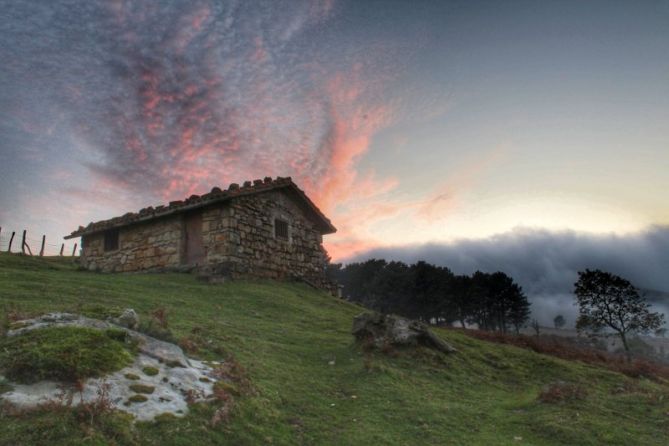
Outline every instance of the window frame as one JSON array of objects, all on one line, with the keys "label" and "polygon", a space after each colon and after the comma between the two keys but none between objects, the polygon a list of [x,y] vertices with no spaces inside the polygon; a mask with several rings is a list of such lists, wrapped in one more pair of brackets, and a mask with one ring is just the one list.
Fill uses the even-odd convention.
[{"label": "window frame", "polygon": [[[290,235],[289,222],[285,219],[274,217],[274,238],[279,240],[290,241]],[[285,235],[279,233],[279,228],[285,228]]]},{"label": "window frame", "polygon": [[110,252],[117,251],[120,246],[120,236],[119,229],[111,229],[104,232],[103,241],[103,248],[104,252]]}]

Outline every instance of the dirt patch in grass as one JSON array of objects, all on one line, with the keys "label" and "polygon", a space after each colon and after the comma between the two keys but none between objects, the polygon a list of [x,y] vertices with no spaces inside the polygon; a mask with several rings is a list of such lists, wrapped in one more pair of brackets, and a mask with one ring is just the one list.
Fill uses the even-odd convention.
[{"label": "dirt patch in grass", "polygon": [[120,369],[132,363],[134,353],[134,347],[122,340],[116,331],[110,332],[80,327],[50,327],[30,331],[21,335],[5,338],[0,341],[0,368],[8,379],[22,383],[30,383],[46,379],[71,382],[75,382],[88,377],[97,377]]},{"label": "dirt patch in grass", "polygon": [[557,403],[565,401],[572,401],[585,399],[587,395],[587,391],[583,387],[576,384],[559,381],[558,382],[552,383],[543,388],[538,397],[539,401],[546,403]]}]

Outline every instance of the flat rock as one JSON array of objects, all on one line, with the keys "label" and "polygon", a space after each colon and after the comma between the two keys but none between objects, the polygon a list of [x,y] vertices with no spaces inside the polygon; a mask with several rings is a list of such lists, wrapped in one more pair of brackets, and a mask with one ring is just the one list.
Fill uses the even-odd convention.
[{"label": "flat rock", "polygon": [[[146,421],[165,413],[181,416],[187,414],[189,402],[205,401],[213,397],[213,387],[217,379],[213,376],[215,371],[208,363],[188,358],[178,346],[112,323],[67,313],[52,313],[36,318],[19,322],[21,327],[8,332],[7,336],[19,336],[27,331],[54,326],[76,326],[100,329],[114,328],[126,330],[130,336],[138,341],[139,352],[132,365],[100,378],[90,378],[84,382],[81,391],[66,384],[49,381],[43,381],[28,385],[6,382],[14,389],[0,395],[0,399],[20,408],[32,408],[50,401],[76,405],[82,402],[92,402],[97,400],[103,392],[113,408],[132,414],[139,420]],[[129,386],[138,384],[153,387],[153,392],[147,394],[141,393],[147,400],[142,402],[131,402],[131,397],[137,395]],[[155,369],[159,372],[153,376],[143,372],[148,366]],[[136,377],[140,379],[129,379],[125,375]]]},{"label": "flat rock", "polygon": [[108,321],[104,321],[83,316],[66,313],[51,313],[32,319],[28,319],[15,323],[22,327],[7,332],[6,336],[16,336],[32,330],[55,326],[72,326],[92,328],[104,330],[110,328],[125,330],[132,339],[137,341],[140,352],[146,355],[169,364],[180,364],[183,366],[189,366],[189,360],[185,355],[180,347],[174,344],[159,340],[144,334]]}]

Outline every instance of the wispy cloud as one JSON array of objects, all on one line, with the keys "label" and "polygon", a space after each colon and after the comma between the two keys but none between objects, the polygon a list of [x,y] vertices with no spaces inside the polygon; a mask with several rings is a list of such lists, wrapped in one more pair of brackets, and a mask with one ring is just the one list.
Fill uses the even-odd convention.
[{"label": "wispy cloud", "polygon": [[[342,6],[332,0],[295,2],[220,2],[211,0],[148,2],[117,0],[109,2],[0,3],[7,18],[0,35],[7,44],[0,54],[7,64],[5,96],[11,99],[2,116],[10,118],[10,134],[20,129],[37,149],[21,156],[38,155],[42,166],[54,165],[60,179],[50,179],[50,193],[66,197],[73,207],[89,206],[88,218],[110,218],[110,213],[208,191],[212,186],[267,176],[292,176],[335,223],[340,231],[326,243],[335,259],[384,242],[375,238],[371,226],[395,215],[425,220],[447,212],[460,185],[458,178],[418,197],[399,192],[399,179],[359,167],[377,134],[397,121],[403,105],[391,86],[407,66],[388,62],[412,44],[397,40],[349,42],[327,28]],[[337,51],[323,52],[333,39],[341,46]]]}]

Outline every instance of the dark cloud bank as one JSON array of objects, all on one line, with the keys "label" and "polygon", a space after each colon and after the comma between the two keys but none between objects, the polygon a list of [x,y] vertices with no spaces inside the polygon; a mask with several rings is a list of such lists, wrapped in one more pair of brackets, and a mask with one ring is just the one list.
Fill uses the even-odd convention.
[{"label": "dark cloud bank", "polygon": [[577,312],[571,292],[579,270],[596,268],[608,271],[626,278],[636,286],[649,291],[647,295],[656,308],[669,316],[669,226],[655,226],[641,232],[627,235],[593,235],[570,231],[556,232],[523,228],[484,239],[472,240],[462,240],[447,244],[429,244],[417,246],[375,249],[350,260],[362,260],[370,258],[381,258],[399,260],[410,263],[421,260],[448,267],[458,274],[470,274],[477,270],[487,272],[504,271],[521,284],[533,303],[533,316],[548,326],[556,314],[564,314],[572,326]]}]

